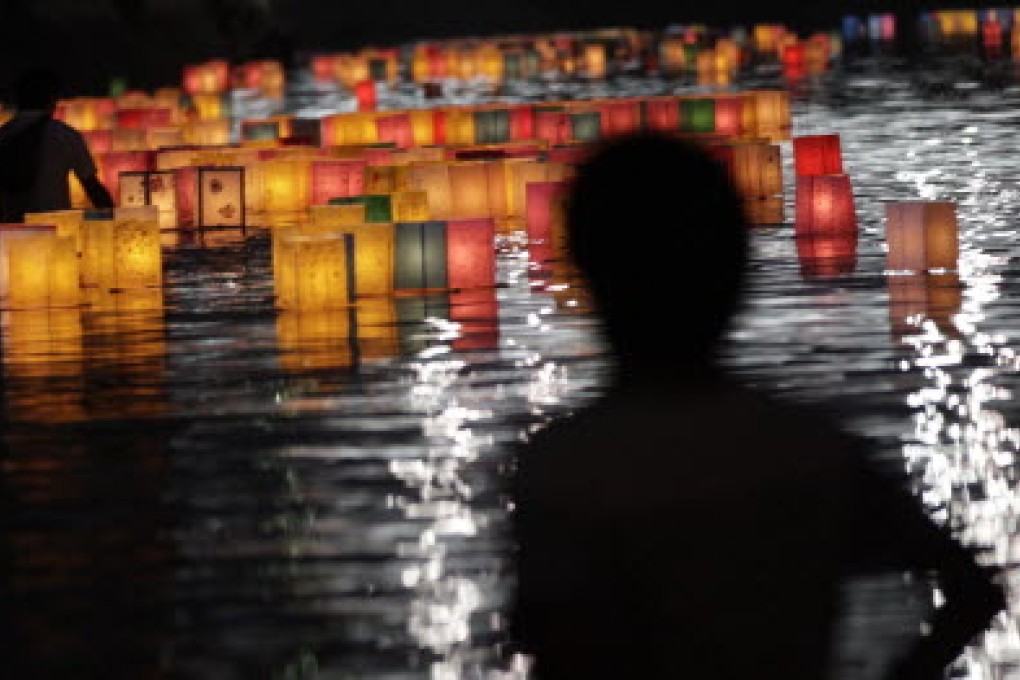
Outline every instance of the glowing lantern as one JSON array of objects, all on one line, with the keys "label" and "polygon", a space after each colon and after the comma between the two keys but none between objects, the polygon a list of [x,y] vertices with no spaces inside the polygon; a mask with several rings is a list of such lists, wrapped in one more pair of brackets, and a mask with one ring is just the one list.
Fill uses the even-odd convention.
[{"label": "glowing lantern", "polygon": [[371,80],[364,80],[356,84],[355,89],[355,96],[357,100],[357,110],[362,112],[375,111],[377,104],[377,98],[376,83]]},{"label": "glowing lantern", "polygon": [[696,134],[706,134],[715,132],[715,100],[707,99],[683,99],[679,101],[680,111],[680,125],[681,131]]},{"label": "glowing lantern", "polygon": [[504,173],[502,164],[496,161],[490,162],[467,162],[450,164],[448,168],[451,200],[451,217],[455,219],[502,216],[507,213],[507,193]]},{"label": "glowing lantern", "polygon": [[396,289],[401,290],[447,289],[448,279],[446,245],[446,224],[442,222],[422,222],[420,223],[399,223],[395,225],[396,235],[394,280]]},{"label": "glowing lantern", "polygon": [[931,269],[951,270],[956,268],[959,252],[957,216],[955,204],[951,202],[923,201],[892,202],[886,205],[886,235],[888,247],[887,269],[897,271],[925,271]]},{"label": "glowing lantern", "polygon": [[571,128],[571,137],[573,141],[588,143],[598,141],[602,135],[601,113],[598,111],[586,111],[584,112],[569,113],[569,117]]},{"label": "glowing lantern", "polygon": [[154,206],[135,208],[119,208],[115,210],[112,219],[85,219],[85,245],[82,264],[82,280],[84,285],[97,285],[105,289],[121,289],[159,287],[162,281],[162,266],[158,212]]},{"label": "glowing lantern", "polygon": [[354,258],[354,237],[348,234],[302,234],[287,230],[278,237],[280,242],[274,253],[277,259],[273,262],[277,304],[284,309],[320,310],[345,307],[350,305],[356,290],[353,262]]},{"label": "glowing lantern", "polygon": [[140,207],[149,205],[157,207],[159,223],[162,228],[172,228],[177,224],[176,189],[175,172],[166,171],[130,172],[120,173],[119,199],[121,207]]},{"label": "glowing lantern", "polygon": [[789,139],[791,126],[789,102],[789,94],[783,90],[752,91],[745,95],[752,109],[757,135],[774,142]]},{"label": "glowing lantern", "polygon": [[82,132],[91,155],[95,157],[102,153],[105,153],[113,150],[113,130],[94,130]]},{"label": "glowing lantern", "polygon": [[202,167],[197,169],[198,195],[198,204],[197,209],[198,227],[244,227],[246,219],[244,194],[245,186],[245,169],[241,167]]},{"label": "glowing lantern", "polygon": [[843,18],[842,23],[842,32],[844,39],[848,42],[855,42],[864,36],[865,32],[864,25],[860,18],[856,16],[848,15]]},{"label": "glowing lantern", "polygon": [[397,148],[410,148],[415,144],[414,131],[410,116],[406,113],[381,116],[376,118],[377,137],[380,142],[392,143]]},{"label": "glowing lantern", "polygon": [[445,111],[445,115],[439,119],[443,127],[443,143],[450,145],[470,145],[476,143],[476,133],[474,112],[468,109],[454,108]]},{"label": "glowing lantern", "polygon": [[779,146],[754,142],[740,143],[719,147],[713,147],[710,151],[730,169],[737,189],[745,201],[754,200],[778,195],[783,193],[781,157]]},{"label": "glowing lantern", "polygon": [[110,191],[115,203],[119,203],[119,173],[124,172],[139,172],[151,170],[153,165],[154,155],[147,151],[115,151],[100,155],[98,164],[101,178],[104,184]]},{"label": "glowing lantern", "polygon": [[280,130],[280,122],[273,120],[258,120],[254,121],[243,121],[241,125],[241,137],[243,141],[250,142],[274,142],[280,139],[281,135]]},{"label": "glowing lantern", "polygon": [[150,128],[145,131],[146,135],[146,147],[151,150],[166,147],[178,147],[184,143],[183,129],[176,127],[163,127],[161,128]]},{"label": "glowing lantern", "polygon": [[446,219],[452,215],[453,203],[451,186],[448,165],[443,163],[432,163],[409,166],[409,183],[412,189],[424,191],[428,197],[429,210],[434,219]]},{"label": "glowing lantern", "polygon": [[653,99],[645,101],[645,118],[649,129],[662,132],[674,132],[680,129],[680,117],[679,102],[674,98]]},{"label": "glowing lantern", "polygon": [[347,308],[310,310],[303,307],[283,310],[277,315],[277,340],[280,351],[280,364],[286,370],[294,372],[334,369],[351,366],[355,363],[355,353],[352,340],[355,323],[352,310]]},{"label": "glowing lantern", "polygon": [[563,250],[565,243],[565,235],[563,227],[563,202],[567,193],[566,182],[537,182],[526,184],[526,225],[532,261],[540,261],[551,259]]},{"label": "glowing lantern", "polygon": [[122,108],[117,111],[115,120],[117,127],[137,129],[143,129],[151,127],[166,127],[173,124],[173,111],[168,108]]},{"label": "glowing lantern", "polygon": [[559,145],[567,143],[570,137],[570,120],[568,114],[562,111],[535,111],[535,138],[546,142],[551,145]]},{"label": "glowing lantern", "polygon": [[53,224],[29,224],[15,223],[13,224],[0,224],[0,299],[8,296],[10,278],[9,273],[9,259],[7,254],[11,243],[21,239],[33,239],[40,236],[47,237],[56,237],[57,229]]},{"label": "glowing lantern", "polygon": [[891,41],[895,39],[895,16],[891,14],[883,14],[869,16],[869,33],[872,40],[883,41]]},{"label": "glowing lantern", "polygon": [[146,130],[142,129],[119,128],[112,131],[112,152],[145,151],[149,149],[148,142],[148,134]]},{"label": "glowing lantern", "polygon": [[806,49],[803,43],[796,42],[787,43],[783,48],[781,58],[782,63],[785,69],[803,69],[806,61]]},{"label": "glowing lantern", "polygon": [[479,110],[474,112],[475,142],[479,144],[497,144],[511,141],[511,119],[509,110]]},{"label": "glowing lantern", "polygon": [[370,166],[365,168],[364,191],[365,194],[382,194],[391,193],[397,190],[397,168],[393,166]]},{"label": "glowing lantern", "polygon": [[796,241],[798,256],[802,274],[807,278],[832,276],[842,274],[853,273],[856,264],[857,238],[856,234],[841,236],[810,236],[798,237]]},{"label": "glowing lantern", "polygon": [[421,222],[430,220],[427,192],[422,191],[399,191],[392,194],[393,220],[397,222]]},{"label": "glowing lantern", "polygon": [[642,124],[642,106],[640,100],[616,100],[599,103],[598,108],[601,115],[600,120],[601,133],[607,136],[628,134],[640,131]]},{"label": "glowing lantern", "polygon": [[988,17],[982,26],[982,43],[985,49],[992,53],[997,53],[1001,50],[1003,42],[1003,26],[993,14]]},{"label": "glowing lantern", "polygon": [[491,217],[481,219],[455,220],[447,222],[446,227],[447,284],[450,289],[468,289],[494,286],[496,269],[495,254],[495,225]]},{"label": "glowing lantern", "polygon": [[37,229],[26,229],[34,233],[11,239],[2,239],[6,263],[7,283],[7,305],[11,308],[58,307],[74,306],[80,303],[78,257],[75,239],[59,237],[53,231],[43,232]]},{"label": "glowing lantern", "polygon": [[715,133],[723,137],[734,138],[740,137],[744,131],[744,111],[745,107],[743,98],[739,96],[721,96],[715,98],[714,113]]},{"label": "glowing lantern", "polygon": [[183,83],[185,92],[192,96],[206,94],[219,94],[226,91],[229,85],[230,65],[223,61],[213,61],[208,63],[188,66],[184,70]]},{"label": "glowing lantern", "polygon": [[506,163],[504,167],[507,190],[507,207],[509,216],[515,218],[523,218],[527,216],[527,185],[531,183],[553,182],[566,180],[570,174],[568,169],[565,165],[555,162],[542,162],[526,160],[514,160]]},{"label": "glowing lantern", "polygon": [[[311,208],[311,224],[303,229],[310,233],[340,233],[351,234],[355,237],[354,246],[354,264],[358,296],[385,296],[393,292],[394,252],[395,229],[391,223],[364,223],[362,205],[330,205]],[[361,207],[362,213],[355,212]]]},{"label": "glowing lantern", "polygon": [[56,236],[73,239],[78,254],[82,251],[84,240],[82,229],[84,214],[82,210],[63,210],[46,212],[26,213],[24,220],[25,225],[52,225],[56,227]]},{"label": "glowing lantern", "polygon": [[796,176],[833,175],[843,174],[843,170],[839,135],[819,135],[793,138],[793,145]]},{"label": "glowing lantern", "polygon": [[584,64],[584,72],[587,77],[593,79],[604,79],[607,74],[607,63],[606,48],[604,44],[598,43],[592,43],[584,46],[583,56]]},{"label": "glowing lantern", "polygon": [[798,238],[825,236],[834,237],[839,236],[856,238],[857,230],[857,222],[850,179],[845,175],[797,177],[795,230]]},{"label": "glowing lantern", "polygon": [[361,196],[344,198],[335,198],[330,200],[330,205],[363,205],[365,210],[365,221],[368,223],[388,223],[393,221],[392,216],[392,200],[390,195],[365,195]]},{"label": "glowing lantern", "polygon": [[365,180],[366,162],[362,160],[317,160],[311,162],[312,205],[323,205],[333,198],[340,198],[360,195],[365,193]]},{"label": "glowing lantern", "polygon": [[219,120],[226,117],[227,113],[227,107],[221,95],[217,94],[201,94],[192,96],[191,103],[199,121],[212,121]]},{"label": "glowing lantern", "polygon": [[228,118],[218,120],[201,120],[188,123],[182,129],[184,143],[204,146],[225,145],[230,143],[232,135],[231,128],[231,122]]},{"label": "glowing lantern", "polygon": [[310,162],[299,160],[268,160],[257,164],[255,168],[257,184],[260,188],[261,208],[267,213],[278,218],[284,218],[303,212],[310,205]]}]

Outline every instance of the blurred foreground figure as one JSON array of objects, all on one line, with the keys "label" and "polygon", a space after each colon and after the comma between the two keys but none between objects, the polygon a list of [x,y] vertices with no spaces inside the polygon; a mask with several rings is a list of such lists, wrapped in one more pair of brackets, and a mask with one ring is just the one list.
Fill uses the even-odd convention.
[{"label": "blurred foreground figure", "polygon": [[1003,594],[967,551],[929,519],[901,484],[874,471],[865,460],[865,445],[819,417],[752,392],[729,380],[717,365],[717,350],[739,299],[746,255],[745,224],[737,196],[722,168],[700,150],[667,138],[640,136],[609,143],[579,170],[567,214],[573,257],[589,281],[617,360],[617,374],[606,395],[592,407],[539,433],[520,456],[516,491],[520,581],[516,626],[519,639],[536,658],[539,679],[812,679],[826,677],[838,608],[838,587],[849,576],[871,572],[932,571],[947,601],[930,620],[932,628],[898,662],[890,678],[935,678],[1004,605]]},{"label": "blurred foreground figure", "polygon": [[98,179],[96,166],[81,133],[53,117],[58,99],[58,86],[55,76],[45,71],[29,71],[19,79],[15,93],[17,113],[11,120],[0,128],[0,223],[22,222],[25,213],[71,209],[68,175],[74,172],[95,208],[113,208],[111,195]]}]

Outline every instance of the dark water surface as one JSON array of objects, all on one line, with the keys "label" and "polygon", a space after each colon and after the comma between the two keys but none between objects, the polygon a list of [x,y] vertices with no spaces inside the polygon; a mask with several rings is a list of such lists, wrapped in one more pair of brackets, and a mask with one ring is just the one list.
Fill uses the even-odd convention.
[{"label": "dark water surface", "polygon": [[[506,645],[505,614],[509,590],[506,445],[596,395],[606,367],[584,297],[570,281],[531,276],[518,239],[501,239],[500,284],[491,300],[411,299],[367,303],[355,312],[315,314],[274,311],[268,233],[258,229],[213,248],[183,247],[165,252],[166,286],[159,301],[117,296],[86,310],[8,313],[4,317],[4,394],[8,422],[1,478],[4,579],[0,670],[18,668],[18,677],[319,678],[524,678],[527,664]],[[1010,566],[1019,552],[1017,476],[1020,308],[1017,304],[1020,206],[1020,92],[1008,68],[957,61],[919,72],[876,59],[795,88],[795,134],[839,133],[863,231],[853,270],[829,274],[801,266],[788,224],[754,231],[751,290],[726,361],[748,382],[795,400],[829,404],[850,428],[869,437],[890,465],[907,465],[926,504],[967,542],[989,545],[988,561]],[[934,198],[958,201],[962,246],[959,275],[893,280],[884,274],[884,200]],[[923,586],[895,579],[851,587],[838,671],[843,678],[874,677],[879,667],[865,653],[881,655],[916,628],[932,597]],[[963,659],[957,672],[968,679],[1020,677],[1020,641],[1014,612]],[[662,299],[663,332],[682,332],[685,298],[698,291],[648,291]],[[789,144],[784,144],[789,219],[793,200]],[[453,324],[448,311],[469,302],[468,320]],[[622,86],[654,92],[662,83],[632,82]],[[734,637],[754,634],[733,621]],[[910,606],[889,604],[908,593]]]}]

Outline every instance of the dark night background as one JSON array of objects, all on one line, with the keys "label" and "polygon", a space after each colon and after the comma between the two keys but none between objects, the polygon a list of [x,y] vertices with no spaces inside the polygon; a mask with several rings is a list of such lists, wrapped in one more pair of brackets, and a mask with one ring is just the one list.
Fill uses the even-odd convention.
[{"label": "dark night background", "polygon": [[0,94],[4,93],[17,73],[31,64],[47,64],[58,68],[67,84],[67,94],[103,94],[111,77],[126,77],[130,86],[147,88],[178,83],[181,65],[216,56],[237,60],[319,50],[344,50],[372,44],[386,45],[420,37],[438,37],[614,26],[660,27],[670,23],[704,22],[715,27],[776,20],[798,29],[835,28],[843,14],[893,11],[913,17],[920,8],[988,7],[988,2],[909,0],[778,0],[753,2],[730,0],[489,0],[337,0],[0,0]]}]

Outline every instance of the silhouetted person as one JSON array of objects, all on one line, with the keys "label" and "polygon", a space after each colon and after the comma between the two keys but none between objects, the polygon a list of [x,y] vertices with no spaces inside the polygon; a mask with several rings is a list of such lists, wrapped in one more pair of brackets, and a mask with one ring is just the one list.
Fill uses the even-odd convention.
[{"label": "silhouetted person", "polygon": [[719,367],[715,356],[739,300],[745,265],[745,222],[737,196],[723,169],[702,151],[675,140],[644,135],[608,143],[579,169],[566,212],[573,257],[589,283],[617,361],[615,376],[603,399],[540,432],[520,454],[515,491],[520,580],[514,629],[525,650],[535,655],[540,680],[807,679],[824,678],[830,659],[839,585],[850,576],[871,572],[932,571],[947,601],[931,620],[932,629],[898,663],[893,678],[935,678],[1004,605],[1002,592],[956,541],[930,521],[905,487],[873,470],[865,460],[866,446],[820,417],[737,386]]},{"label": "silhouetted person", "polygon": [[71,205],[68,177],[70,172],[74,172],[95,208],[113,208],[113,202],[110,194],[98,179],[97,169],[82,135],[71,127],[53,118],[58,98],[58,86],[55,76],[45,71],[31,71],[22,76],[17,84],[15,94],[17,113],[11,120],[0,128],[0,221],[8,223],[22,221],[25,213],[69,209]]}]

